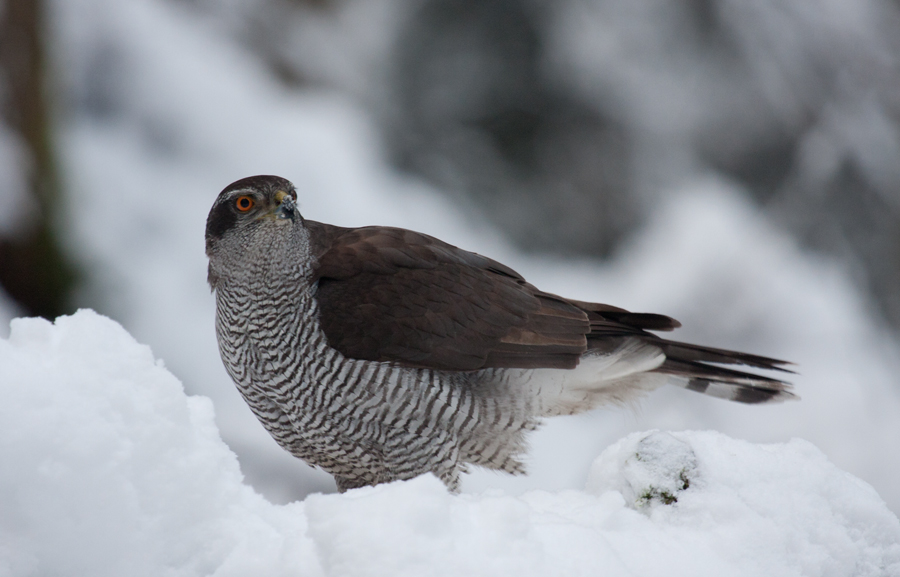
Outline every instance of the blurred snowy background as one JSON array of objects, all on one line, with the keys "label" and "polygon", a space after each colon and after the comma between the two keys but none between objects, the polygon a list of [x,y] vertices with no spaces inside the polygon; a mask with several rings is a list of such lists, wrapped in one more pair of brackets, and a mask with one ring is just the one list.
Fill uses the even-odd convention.
[{"label": "blurred snowy background", "polygon": [[89,306],[117,320],[168,365],[190,393],[211,397],[222,437],[237,454],[247,482],[277,504],[335,488],[331,480],[282,452],[252,416],[220,365],[213,330],[213,301],[206,284],[202,234],[208,209],[219,190],[243,175],[281,174],[296,183],[305,217],[341,225],[387,224],[412,228],[506,262],[546,291],[677,317],[684,324],[679,339],[784,358],[798,363],[800,403],[748,408],[676,390],[660,390],[635,411],[612,409],[551,421],[533,437],[529,477],[515,479],[479,471],[465,480],[465,491],[581,488],[593,457],[632,430],[712,429],[757,443],[807,438],[840,467],[871,483],[896,513],[900,507],[900,347],[900,38],[900,5],[876,0],[453,0],[0,0],[0,327],[5,337],[11,316],[61,314]]}]

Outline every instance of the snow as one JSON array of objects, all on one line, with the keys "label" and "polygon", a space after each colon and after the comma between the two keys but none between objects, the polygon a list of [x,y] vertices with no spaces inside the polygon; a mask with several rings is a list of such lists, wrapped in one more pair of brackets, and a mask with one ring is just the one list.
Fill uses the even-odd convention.
[{"label": "snow", "polygon": [[[43,319],[17,319],[12,323],[9,341],[0,341],[3,404],[0,408],[0,444],[4,466],[0,471],[0,575],[200,575],[247,563],[254,551],[260,556],[254,567],[276,573],[292,568],[303,569],[304,543],[296,543],[294,505],[275,509],[243,484],[235,455],[222,443],[214,424],[212,403],[206,398],[185,396],[181,384],[153,356],[148,347],[137,344],[119,325],[88,310],[59,320],[53,325]],[[283,542],[286,549],[267,559],[266,554]]]},{"label": "snow", "polygon": [[381,224],[410,227],[509,264],[542,289],[577,298],[670,315],[684,323],[675,338],[783,358],[797,363],[798,376],[792,377],[802,401],[774,406],[743,406],[669,387],[650,395],[636,412],[616,408],[549,420],[531,439],[528,477],[509,477],[479,470],[464,479],[464,492],[479,494],[492,488],[515,496],[539,489],[556,492],[583,488],[593,459],[612,443],[634,431],[708,429],[756,443],[779,443],[798,436],[814,444],[836,465],[872,484],[894,512],[900,511],[900,461],[895,454],[900,434],[899,344],[871,313],[846,272],[830,261],[809,255],[756,211],[732,183],[701,174],[670,185],[653,219],[611,263],[520,254],[477,218],[430,188],[388,169],[370,119],[353,101],[328,91],[287,91],[228,36],[180,4],[149,0],[70,0],[54,3],[52,13],[58,65],[63,73],[60,153],[71,188],[69,245],[94,276],[80,299],[122,323],[140,342],[147,342],[191,393],[212,399],[221,436],[237,455],[248,483],[274,503],[286,503],[335,487],[329,476],[311,469],[281,450],[256,421],[223,369],[216,347],[202,238],[206,215],[216,194],[231,181],[250,174],[275,173],[296,183],[305,217],[346,226]]},{"label": "snow", "polygon": [[719,575],[900,575],[900,523],[871,486],[834,466],[817,448],[803,440],[760,446],[712,432],[639,432],[627,436],[605,450],[593,463],[584,490],[530,491],[517,497],[498,490],[452,496],[434,476],[331,495],[315,494],[287,506],[271,504],[244,483],[236,457],[219,437],[209,398],[186,395],[180,382],[118,324],[87,309],[53,323],[40,319],[15,319],[9,339],[0,341],[0,462],[7,464],[0,469],[0,575],[11,577],[60,574],[111,575],[453,575]]}]

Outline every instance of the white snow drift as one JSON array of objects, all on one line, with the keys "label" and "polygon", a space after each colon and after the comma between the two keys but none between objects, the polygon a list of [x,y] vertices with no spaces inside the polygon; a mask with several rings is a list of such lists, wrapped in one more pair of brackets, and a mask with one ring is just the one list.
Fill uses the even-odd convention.
[{"label": "white snow drift", "polygon": [[273,506],[244,484],[235,456],[220,439],[208,398],[185,395],[180,382],[117,324],[88,310],[52,323],[37,319],[15,319],[9,339],[0,343],[0,576],[59,575],[553,575],[717,575],[900,575],[900,523],[870,486],[835,467],[812,444],[799,440],[777,445],[755,445],[709,432],[632,434],[606,450],[594,463],[584,491],[532,491],[515,498],[498,491],[458,496],[448,494],[439,481],[431,476],[337,495],[312,494],[304,502]]}]

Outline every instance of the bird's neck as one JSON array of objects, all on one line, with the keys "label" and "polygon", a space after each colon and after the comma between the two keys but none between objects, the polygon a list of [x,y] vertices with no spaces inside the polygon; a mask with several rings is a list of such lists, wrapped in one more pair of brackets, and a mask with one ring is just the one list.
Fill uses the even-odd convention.
[{"label": "bird's neck", "polygon": [[215,259],[211,258],[209,275],[211,287],[219,293],[238,291],[251,291],[260,296],[270,293],[274,287],[289,286],[304,290],[309,287],[312,274],[312,266],[309,249],[309,234],[301,224],[289,229],[280,234],[267,235],[263,237],[236,238],[231,241],[231,245],[221,247]]},{"label": "bird's neck", "polygon": [[[269,239],[265,244],[248,243],[242,247],[241,267],[226,266],[218,272],[215,285],[216,299],[216,328],[222,356],[226,366],[240,386],[249,386],[248,375],[239,375],[241,362],[239,350],[251,350],[260,353],[280,350],[280,346],[295,346],[305,343],[311,337],[308,333],[315,318],[314,290],[311,283],[312,271],[308,249],[308,236],[287,235]],[[260,358],[255,361],[265,364],[266,360]]]}]

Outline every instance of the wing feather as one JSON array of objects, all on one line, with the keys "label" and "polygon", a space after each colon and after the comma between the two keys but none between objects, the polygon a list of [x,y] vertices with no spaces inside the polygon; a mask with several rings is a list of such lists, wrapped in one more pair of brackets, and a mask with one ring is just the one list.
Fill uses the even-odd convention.
[{"label": "wing feather", "polygon": [[585,351],[614,351],[624,338],[638,338],[660,348],[668,360],[658,371],[681,376],[727,381],[740,376],[755,376],[713,366],[705,363],[740,365],[788,372],[782,360],[666,340],[646,331],[670,331],[681,324],[665,315],[632,312],[613,306],[567,299],[537,289],[509,267],[478,254],[465,251],[424,234],[388,227],[343,228],[307,220],[314,260],[316,291],[321,325],[330,345],[350,358],[397,363],[404,366],[466,371],[488,368],[574,368]]},{"label": "wing feather", "polygon": [[575,367],[586,348],[590,324],[586,312],[561,298],[538,291],[513,270],[497,262],[412,231],[383,227],[348,229],[307,221],[316,258],[315,271],[320,320],[329,344],[347,356],[360,359],[393,362],[409,366],[457,370],[474,370],[491,367]]}]

